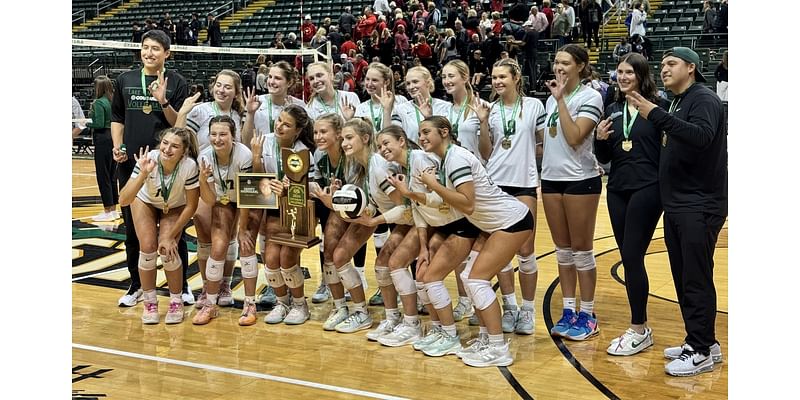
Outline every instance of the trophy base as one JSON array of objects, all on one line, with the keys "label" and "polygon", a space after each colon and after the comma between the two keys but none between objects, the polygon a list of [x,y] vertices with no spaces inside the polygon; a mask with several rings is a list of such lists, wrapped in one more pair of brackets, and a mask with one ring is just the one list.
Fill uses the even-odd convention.
[{"label": "trophy base", "polygon": [[313,237],[297,235],[293,238],[292,238],[291,234],[285,233],[279,233],[272,236],[269,240],[270,242],[285,246],[301,248],[310,248],[317,245],[321,242],[320,238],[315,236]]}]

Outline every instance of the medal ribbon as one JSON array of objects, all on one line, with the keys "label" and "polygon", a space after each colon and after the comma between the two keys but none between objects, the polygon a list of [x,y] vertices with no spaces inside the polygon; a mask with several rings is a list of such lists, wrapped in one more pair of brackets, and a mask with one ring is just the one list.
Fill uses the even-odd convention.
[{"label": "medal ribbon", "polygon": [[458,131],[459,121],[462,117],[463,112],[466,106],[467,99],[465,98],[460,107],[459,111],[456,115],[455,121],[453,121],[452,116],[453,111],[455,108],[455,104],[452,105],[449,114],[449,118],[454,134],[457,139],[458,135]]},{"label": "medal ribbon", "polygon": [[340,154],[340,159],[338,164],[335,170],[333,175],[329,174],[332,168],[330,155],[327,153],[326,166],[326,175],[322,176],[324,180],[325,178],[328,186],[332,182],[333,178],[339,178],[341,173],[344,162]]},{"label": "medal ribbon", "polygon": [[335,91],[333,110],[332,112],[330,107],[322,100],[321,96],[318,96],[317,99],[322,105],[326,113],[337,113],[339,109],[339,98],[338,91]]},{"label": "medal ribbon", "polygon": [[[559,115],[558,109],[558,105],[556,103],[556,110],[551,116],[548,126],[552,127],[556,126]],[[569,102],[580,89],[583,86],[579,83],[574,90],[567,98],[564,104],[568,104]]]},{"label": "medal ribbon", "polygon": [[229,157],[229,167],[226,173],[225,179],[222,179],[221,171],[216,154],[216,152],[212,152],[213,159],[217,170],[217,174],[220,178],[221,182],[220,186],[222,190],[222,194],[224,195],[228,192],[227,185],[227,181],[229,177],[230,169],[230,165],[232,164],[235,145],[231,150]]},{"label": "medal ribbon", "polygon": [[[375,132],[379,131],[381,128],[382,118],[382,114],[380,115],[376,118],[374,112],[372,99],[369,100],[370,109],[370,113],[374,124],[374,128]],[[381,109],[381,114],[382,112],[382,107]]]},{"label": "medal ribbon", "polygon": [[269,120],[269,124],[270,132],[274,133],[274,122],[272,108],[271,94],[268,99],[268,106]]},{"label": "medal ribbon", "polygon": [[274,144],[275,154],[277,165],[277,170],[279,179],[282,180],[284,175],[283,173],[282,166],[282,155],[280,151],[281,149],[276,136]]},{"label": "medal ribbon", "polygon": [[165,181],[163,170],[163,166],[159,158],[159,172],[161,180],[162,196],[165,206],[167,206],[170,195],[171,190],[174,185],[176,175],[179,169],[180,161],[179,161],[171,175],[170,179],[171,181],[168,187]]},{"label": "medal ribbon", "polygon": [[441,167],[437,173],[438,180],[441,185],[446,187],[446,177],[445,164],[447,156],[452,146],[452,143],[450,143],[447,148],[445,152],[444,156],[442,160]]},{"label": "medal ribbon", "polygon": [[[422,118],[421,113],[418,106],[415,103],[414,105],[417,123],[419,127],[420,123],[421,125]],[[432,96],[429,96],[431,106],[432,108]]]},{"label": "medal ribbon", "polygon": [[630,133],[637,117],[640,111],[637,109],[632,113],[630,123],[628,123],[628,115],[629,109],[628,111],[627,100],[624,104],[623,121],[623,132],[625,140],[628,141],[630,136]]},{"label": "medal ribbon", "polygon": [[[148,102],[149,104],[149,97],[152,97],[151,96],[147,90],[144,68],[142,68],[141,73],[141,85],[143,93],[143,96],[148,97],[147,103]],[[162,69],[163,73],[166,73],[166,69],[165,67]],[[156,80],[157,82],[157,77]]]},{"label": "medal ribbon", "polygon": [[521,96],[518,96],[512,111],[510,120],[507,123],[506,119],[504,109],[505,111],[505,105],[501,99],[500,104],[501,116],[503,125],[504,133],[504,137],[508,138],[515,133],[515,124],[514,119],[518,109],[521,104]]}]

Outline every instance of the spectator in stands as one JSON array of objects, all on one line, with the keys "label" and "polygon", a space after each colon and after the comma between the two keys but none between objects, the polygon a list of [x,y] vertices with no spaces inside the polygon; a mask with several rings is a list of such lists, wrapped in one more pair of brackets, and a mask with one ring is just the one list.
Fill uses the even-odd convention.
[{"label": "spectator in stands", "polygon": [[[328,40],[331,42],[332,46],[334,46],[338,49],[341,49],[344,42],[344,37],[339,31],[339,27],[336,25],[331,25],[327,35]],[[335,61],[338,58],[334,58]]]},{"label": "spectator in stands", "polygon": [[350,72],[344,72],[343,77],[342,90],[345,91],[351,92],[355,92],[356,89],[356,85],[352,75]]},{"label": "spectator in stands", "polygon": [[188,21],[183,18],[184,17],[179,16],[177,22],[175,26],[176,34],[176,40],[179,45],[187,45],[189,42],[189,38],[188,33],[189,29],[188,25]]},{"label": "spectator in stands", "polygon": [[132,39],[131,41],[135,43],[141,43],[141,39],[144,32],[141,28],[138,22],[134,22],[132,28]]},{"label": "spectator in stands", "polygon": [[489,13],[484,11],[481,15],[481,18],[479,24],[479,32],[478,32],[481,36],[481,38],[484,38],[485,32],[488,30],[492,29],[493,25],[493,21],[490,17]]},{"label": "spectator in stands", "polygon": [[408,25],[408,21],[407,21],[403,12],[400,8],[396,8],[394,15],[394,21],[392,29],[395,34],[399,27],[402,26],[407,33],[409,30]]},{"label": "spectator in stands", "polygon": [[356,50],[359,48],[356,44],[352,39],[350,34],[345,32],[344,37],[344,42],[341,44],[340,49],[342,54],[349,55],[351,50]]},{"label": "spectator in stands", "polygon": [[487,64],[482,55],[482,51],[479,49],[471,53],[471,56],[468,63],[469,69],[472,73],[471,85],[476,90],[480,91],[486,82],[491,80],[488,71]]},{"label": "spectator in stands", "polygon": [[419,42],[413,46],[411,54],[415,57],[419,58],[422,65],[428,66],[433,64],[433,51],[428,42],[425,36],[419,35]]},{"label": "spectator in stands", "polygon": [[428,14],[426,18],[426,23],[425,21],[426,26],[433,26],[437,28],[442,24],[442,15],[440,10],[436,6],[433,2],[427,2],[427,8]]},{"label": "spectator in stands", "polygon": [[165,33],[169,34],[169,32],[168,31],[163,29],[168,23],[171,24],[171,17],[169,13],[170,12],[164,12],[164,17],[160,20],[159,24],[159,28],[163,28],[161,29],[165,31]]},{"label": "spectator in stands", "polygon": [[716,87],[716,91],[718,95],[722,101],[728,101],[728,51],[726,50],[723,54],[722,60],[715,71]]},{"label": "spectator in stands", "polygon": [[377,21],[376,31],[380,34],[378,35],[382,35],[382,32],[388,28],[386,15],[378,15],[377,17]]},{"label": "spectator in stands", "polygon": [[306,14],[303,22],[301,26],[301,38],[303,47],[308,47],[311,41],[313,36],[317,33],[317,28],[313,23],[311,19],[311,14]]},{"label": "spectator in stands", "polygon": [[554,11],[551,7],[551,3],[550,0],[543,0],[542,7],[542,12],[545,16],[547,18],[548,24],[543,37],[541,38],[548,39],[554,37],[551,33],[551,30],[554,19]]},{"label": "spectator in stands", "polygon": [[559,39],[559,47],[563,46],[569,42],[570,26],[569,19],[564,10],[563,4],[558,4],[558,5],[555,11],[553,22],[551,26],[552,31],[551,33],[553,38]]},{"label": "spectator in stands", "polygon": [[352,62],[347,55],[343,53],[340,57],[340,61],[342,68],[343,73],[346,72],[350,72],[351,74],[355,72],[355,68]]},{"label": "spectator in stands", "polygon": [[176,28],[171,19],[171,18],[167,17],[166,19],[162,21],[161,29],[168,35],[173,42],[177,41],[176,40]]},{"label": "spectator in stands", "polygon": [[445,36],[439,55],[439,62],[442,66],[451,60],[458,58],[458,54],[457,41],[454,31],[449,28],[444,29]]},{"label": "spectator in stands", "polygon": [[392,61],[392,66],[391,64],[390,69],[394,72],[398,73],[400,75],[401,79],[404,79],[406,72],[406,68],[404,64],[402,62],[401,58],[397,56],[395,56]]},{"label": "spectator in stands", "polygon": [[504,4],[503,0],[491,0],[491,2],[490,9],[494,12],[502,13],[503,12]]},{"label": "spectator in stands", "polygon": [[394,35],[394,50],[400,57],[405,58],[409,53],[409,42],[408,37],[405,32],[405,25],[400,25],[397,27],[397,31]]},{"label": "spectator in stands", "polygon": [[356,56],[354,65],[355,69],[355,73],[353,75],[355,80],[357,84],[360,84],[363,80],[365,74],[369,64],[365,59],[364,61],[364,56],[359,52]]},{"label": "spectator in stands", "polygon": [[327,31],[323,27],[318,28],[316,33],[309,43],[312,48],[317,48],[323,45],[328,42]]},{"label": "spectator in stands", "polygon": [[473,9],[469,9],[466,20],[463,25],[466,31],[467,38],[471,38],[473,34],[479,33],[480,29],[480,20],[479,22],[477,11]]},{"label": "spectator in stands", "polygon": [[503,25],[501,15],[499,12],[495,11],[491,13],[492,21],[492,31],[495,35],[499,35],[501,34]]},{"label": "spectator in stands", "polygon": [[537,65],[536,61],[539,36],[539,32],[534,27],[534,22],[529,20],[524,23],[523,26],[524,31],[522,53],[523,51],[523,61],[522,70],[524,77],[528,75],[531,93],[535,88],[535,82],[537,79]]},{"label": "spectator in stands", "polygon": [[602,8],[593,0],[582,0],[581,5],[581,13],[585,19],[581,22],[585,41],[587,48],[591,48],[592,36],[594,36],[595,42],[595,47],[599,49],[600,45],[599,37],[598,35],[600,26],[602,19]]},{"label": "spectator in stands", "polygon": [[92,221],[112,221],[121,217],[115,208],[119,202],[118,190],[115,180],[116,165],[112,155],[113,143],[110,130],[111,122],[111,101],[114,89],[112,81],[106,75],[101,75],[94,80],[95,92],[95,98],[89,115],[92,120],[87,126],[93,129],[93,141],[95,148],[94,155],[95,173],[104,209],[102,213],[92,217]]},{"label": "spectator in stands", "polygon": [[346,6],[344,11],[338,20],[338,24],[342,33],[346,35],[345,36],[353,34],[353,28],[357,23],[355,16],[351,12],[351,6]]},{"label": "spectator in stands", "polygon": [[455,28],[455,22],[459,17],[460,7],[457,1],[451,0],[447,9],[446,16],[446,20],[443,27],[453,29]]},{"label": "spectator in stands", "polygon": [[391,13],[391,9],[389,5],[388,0],[375,0],[373,4],[372,8],[376,13],[380,13],[385,16],[385,15],[389,15]]},{"label": "spectator in stands", "polygon": [[469,40],[469,35],[468,37],[467,32],[463,27],[461,20],[457,20],[455,24],[455,28],[453,31],[455,36],[456,44],[456,56],[464,61],[466,61],[468,55],[466,53]]},{"label": "spectator in stands", "polygon": [[340,63],[335,63],[333,67],[333,85],[335,89],[340,90],[342,89],[342,85],[344,81],[344,74],[342,70],[342,67]]},{"label": "spectator in stands", "polygon": [[359,17],[359,21],[356,26],[356,30],[357,34],[355,38],[360,39],[370,36],[375,29],[377,25],[377,18],[373,12],[372,8],[368,6],[364,8],[364,15]]},{"label": "spectator in stands", "polygon": [[532,24],[533,29],[538,33],[537,38],[545,38],[545,31],[547,31],[549,27],[549,23],[546,15],[542,12],[538,12],[538,7],[534,5],[530,10],[530,15],[528,19]]},{"label": "spectator in stands", "polygon": [[722,0],[720,6],[719,10],[715,19],[714,25],[714,29],[715,33],[728,33],[728,7],[727,0]]},{"label": "spectator in stands", "polygon": [[[486,38],[483,43],[482,51],[485,63],[487,67],[493,65],[499,59],[501,46],[499,36],[496,35],[493,30],[487,30]],[[470,67],[470,71],[476,71],[471,65]]]},{"label": "spectator in stands", "polygon": [[381,34],[379,45],[379,56],[384,64],[388,65],[394,54],[395,45],[395,41],[394,36],[390,29],[384,29]]},{"label": "spectator in stands", "polygon": [[622,56],[632,51],[631,46],[628,42],[626,37],[622,37],[619,43],[615,47],[612,54],[612,57],[617,64]]},{"label": "spectator in stands", "polygon": [[702,33],[714,33],[714,23],[716,19],[717,15],[717,11],[710,0],[705,0],[703,8],[704,20],[703,24]]},{"label": "spectator in stands", "polygon": [[428,43],[435,46],[436,45],[438,41],[439,33],[436,28],[437,27],[430,25],[432,26],[429,26],[426,34],[425,37]]},{"label": "spectator in stands", "polygon": [[[467,47],[467,59],[470,59],[469,55],[473,54],[476,50],[480,50],[482,45],[480,41],[480,37],[478,33],[475,33],[471,35],[471,39]],[[468,60],[467,63],[469,63]]]},{"label": "spectator in stands", "polygon": [[286,38],[283,42],[284,47],[287,49],[300,49],[300,43],[297,42],[297,35],[293,32],[291,32],[287,34]]},{"label": "spectator in stands", "polygon": [[84,120],[85,120],[85,116],[80,103],[73,95],[72,100],[72,119],[77,121],[72,121],[72,137],[73,139],[80,135],[80,134],[86,127]]},{"label": "spectator in stands", "polygon": [[145,33],[151,30],[158,29],[158,27],[154,21],[150,19],[146,19],[145,22],[144,33]]},{"label": "spectator in stands", "polygon": [[562,14],[564,14],[569,24],[568,28],[565,35],[563,36],[566,41],[565,44],[572,43],[573,31],[576,25],[576,16],[574,8],[570,5],[569,0],[562,0],[563,9]]},{"label": "spectator in stands", "polygon": [[260,64],[256,78],[256,85],[255,87],[257,95],[262,95],[267,93],[267,78],[268,68],[266,64]]},{"label": "spectator in stands", "polygon": [[222,35],[219,21],[213,13],[208,13],[208,26],[207,28],[208,32],[208,36],[207,40],[211,47],[222,47]]},{"label": "spectator in stands", "polygon": [[634,5],[632,13],[629,34],[632,37],[637,34],[641,36],[646,36],[646,30],[644,26],[647,17],[642,8],[642,3],[637,1]]},{"label": "spectator in stands", "polygon": [[631,37],[631,51],[642,54],[645,58],[649,59],[650,54],[646,45],[645,38],[638,34],[636,34]]},{"label": "spectator in stands", "polygon": [[198,18],[197,13],[192,13],[191,19],[189,23],[189,44],[193,46],[197,46],[198,37],[201,24]]}]

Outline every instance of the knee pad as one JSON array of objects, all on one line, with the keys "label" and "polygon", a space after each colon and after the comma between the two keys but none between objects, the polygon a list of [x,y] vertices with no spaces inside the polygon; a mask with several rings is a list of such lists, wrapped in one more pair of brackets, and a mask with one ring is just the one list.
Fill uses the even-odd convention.
[{"label": "knee pad", "polygon": [[234,261],[237,259],[238,255],[239,245],[238,240],[233,240],[229,242],[229,244],[228,249],[225,261]]},{"label": "knee pad", "polygon": [[362,286],[361,276],[359,274],[356,270],[352,263],[348,263],[341,267],[336,270],[342,283],[347,290],[350,290],[357,287]]},{"label": "knee pad", "polygon": [[279,288],[285,286],[284,278],[279,268],[274,270],[267,268],[265,268],[267,278],[269,286],[275,288]]},{"label": "knee pad", "polygon": [[253,256],[248,256],[240,258],[241,266],[241,273],[243,278],[251,279],[258,277],[257,258],[254,254]]},{"label": "knee pad", "polygon": [[390,232],[387,230],[386,232],[378,233],[374,233],[373,236],[374,243],[375,247],[380,248],[382,248],[388,239],[389,237]]},{"label": "knee pad", "polygon": [[556,253],[557,261],[558,265],[565,266],[574,265],[573,257],[573,253],[571,248],[562,248],[556,247]]},{"label": "knee pad", "polygon": [[408,268],[402,268],[390,272],[391,279],[397,291],[401,296],[414,294],[417,293],[417,287],[413,278]]},{"label": "knee pad", "polygon": [[490,282],[486,280],[474,279],[469,279],[465,285],[470,287],[472,301],[476,308],[482,311],[486,309],[497,300],[495,292],[492,289]]},{"label": "knee pad", "polygon": [[198,242],[197,251],[197,256],[199,260],[206,260],[210,257],[211,251],[211,243],[204,243]]},{"label": "knee pad", "polygon": [[501,273],[512,272],[513,270],[513,266],[511,262],[510,261],[507,265],[500,270]]},{"label": "knee pad", "polygon": [[384,287],[393,285],[391,274],[389,268],[384,266],[375,266],[376,279],[379,287]]},{"label": "knee pad", "polygon": [[258,234],[257,239],[257,246],[256,253],[260,254],[264,252],[266,247],[266,238],[263,234]]},{"label": "knee pad", "polygon": [[148,271],[156,269],[157,261],[157,252],[149,253],[144,253],[140,251],[139,254],[138,265],[138,269]]},{"label": "knee pad", "polygon": [[281,268],[280,271],[284,281],[287,286],[292,289],[297,288],[302,286],[304,281],[304,277],[299,265],[295,265],[290,268],[286,269]]},{"label": "knee pad", "polygon": [[181,260],[179,257],[175,257],[170,261],[164,261],[163,255],[162,257],[162,261],[163,269],[166,271],[175,271],[181,268],[182,264]]},{"label": "knee pad", "polygon": [[573,262],[575,266],[578,271],[587,271],[596,268],[595,258],[592,250],[587,251],[577,251],[573,252]]},{"label": "knee pad", "polygon": [[341,282],[340,278],[336,269],[333,263],[324,263],[322,268],[323,270],[323,279],[324,283],[329,285],[332,284],[336,284]]},{"label": "knee pad", "polygon": [[531,254],[527,256],[518,256],[519,265],[519,269],[520,273],[527,274],[533,274],[538,272],[538,268],[536,259],[535,254]]},{"label": "knee pad", "polygon": [[442,281],[435,281],[424,284],[426,289],[430,300],[433,305],[435,309],[441,309],[452,306],[452,301],[448,292]]},{"label": "knee pad", "polygon": [[427,290],[425,287],[424,283],[417,281],[415,281],[415,285],[417,290],[417,295],[423,305],[426,305],[431,303]]},{"label": "knee pad", "polygon": [[205,274],[208,281],[218,282],[222,280],[225,261],[223,260],[216,260],[212,258],[209,258],[206,264]]}]

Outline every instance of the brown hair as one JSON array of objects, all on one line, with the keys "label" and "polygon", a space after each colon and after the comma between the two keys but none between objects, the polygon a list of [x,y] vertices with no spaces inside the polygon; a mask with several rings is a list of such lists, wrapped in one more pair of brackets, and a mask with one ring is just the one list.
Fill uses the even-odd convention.
[{"label": "brown hair", "polygon": [[410,151],[411,149],[417,150],[421,149],[419,145],[414,142],[409,140],[406,133],[400,126],[395,125],[391,125],[388,127],[384,128],[377,133],[376,138],[381,136],[385,134],[390,136],[397,140],[404,140],[406,149]]},{"label": "brown hair", "polygon": [[[632,66],[638,82],[638,86],[637,91],[644,97],[650,101],[655,103],[658,98],[658,89],[651,72],[649,64],[646,58],[639,53],[631,52],[620,58],[618,65],[624,62]],[[615,100],[619,102],[624,102],[625,98],[625,94],[620,91],[617,91]]]},{"label": "brown hair", "polygon": [[316,147],[313,138],[313,124],[314,122],[303,107],[296,104],[291,104],[280,111],[286,113],[294,119],[296,126],[300,131],[296,140],[300,140],[305,145],[313,152]]},{"label": "brown hair", "polygon": [[195,133],[191,129],[180,127],[172,127],[161,131],[159,135],[159,143],[168,135],[173,134],[180,138],[184,147],[184,154],[187,155],[196,162],[198,155],[198,146]]},{"label": "brown hair", "polygon": [[283,76],[287,81],[287,95],[289,95],[288,91],[289,92],[294,84],[297,80],[297,72],[295,68],[286,61],[279,61],[272,64],[269,68],[276,68],[282,71]]},{"label": "brown hair", "polygon": [[420,127],[424,123],[430,123],[441,132],[441,131],[446,129],[448,132],[447,138],[453,143],[460,145],[460,142],[457,140],[456,135],[449,120],[446,117],[433,115],[425,118],[420,124]]},{"label": "brown hair", "polygon": [[558,52],[564,52],[568,53],[572,57],[576,64],[583,64],[583,69],[580,71],[579,76],[580,79],[584,79],[591,76],[591,71],[589,59],[589,55],[586,49],[580,45],[572,44],[567,44],[558,49]]},{"label": "brown hair", "polygon": [[211,89],[212,93],[212,102],[213,100],[213,87],[216,83],[217,78],[221,75],[224,75],[229,77],[233,80],[235,91],[234,97],[231,108],[236,111],[243,117],[246,111],[242,91],[241,79],[239,75],[235,71],[228,69],[223,69],[215,75],[212,81],[212,85]]},{"label": "brown hair", "polygon": [[234,120],[230,116],[226,115],[218,115],[211,118],[208,125],[209,129],[208,135],[210,136],[211,130],[212,125],[217,124],[222,124],[228,126],[229,129],[235,143],[236,139],[236,126]]},{"label": "brown hair", "polygon": [[112,81],[105,75],[101,75],[96,77],[94,83],[95,95],[95,99],[105,96],[108,100],[112,100],[114,89]]}]

